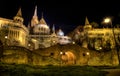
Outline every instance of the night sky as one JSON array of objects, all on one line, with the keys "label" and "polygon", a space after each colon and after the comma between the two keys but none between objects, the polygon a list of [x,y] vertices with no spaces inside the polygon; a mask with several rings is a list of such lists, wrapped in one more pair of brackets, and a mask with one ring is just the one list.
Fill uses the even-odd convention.
[{"label": "night sky", "polygon": [[[19,8],[21,7],[24,20],[24,24],[27,25],[30,21],[34,12],[34,9],[37,4],[38,10],[38,15],[40,20],[41,16],[41,15],[43,11],[44,17],[47,23],[50,27],[54,24],[56,27],[57,28],[61,28],[65,33],[66,34],[71,31],[79,25],[84,25],[85,21],[85,17],[87,16],[89,20],[89,22],[93,22],[93,21],[98,23],[99,24],[101,23],[104,17],[108,16],[112,16],[114,18],[113,23],[114,24],[120,24],[120,9],[119,2],[112,2],[109,0],[108,2],[104,0],[105,1],[100,0],[102,1],[95,0],[97,1],[87,0],[0,0],[0,17],[12,19],[16,14]],[[11,2],[12,1],[14,2]]]}]

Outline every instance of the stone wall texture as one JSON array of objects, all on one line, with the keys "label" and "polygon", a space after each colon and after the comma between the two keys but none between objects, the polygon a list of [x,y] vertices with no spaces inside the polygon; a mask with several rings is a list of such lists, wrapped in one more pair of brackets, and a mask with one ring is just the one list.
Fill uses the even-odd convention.
[{"label": "stone wall texture", "polygon": [[78,65],[82,66],[86,65],[93,66],[115,66],[119,64],[119,62],[116,50],[114,50],[106,52],[100,52],[92,50],[87,49],[74,44],[75,45],[71,44],[68,44],[70,45],[57,45],[47,48],[43,49],[39,49],[31,51],[23,47],[11,46],[13,47],[5,47],[3,51],[3,53],[0,59],[0,61],[6,63],[19,64],[23,64],[40,65],[44,65],[42,66],[47,65]]}]

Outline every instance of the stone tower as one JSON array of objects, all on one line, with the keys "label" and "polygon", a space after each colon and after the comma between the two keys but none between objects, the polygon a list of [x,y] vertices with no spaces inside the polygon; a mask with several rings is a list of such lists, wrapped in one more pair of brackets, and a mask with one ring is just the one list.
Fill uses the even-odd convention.
[{"label": "stone tower", "polygon": [[85,19],[84,31],[87,31],[92,29],[92,25],[90,25],[90,24],[87,17]]},{"label": "stone tower", "polygon": [[92,29],[92,25],[90,25],[90,24],[87,17],[85,19],[84,32],[84,40],[82,46],[83,47],[87,48],[88,46],[87,47],[88,43],[87,44],[88,40],[87,42],[88,38],[87,40],[88,31]]}]

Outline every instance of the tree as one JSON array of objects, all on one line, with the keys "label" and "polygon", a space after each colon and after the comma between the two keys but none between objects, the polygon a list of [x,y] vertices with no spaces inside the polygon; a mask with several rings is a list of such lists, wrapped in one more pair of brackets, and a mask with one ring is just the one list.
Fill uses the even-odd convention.
[{"label": "tree", "polygon": [[111,49],[111,45],[110,40],[108,40],[106,41],[106,45],[105,49],[106,51],[110,51]]},{"label": "tree", "polygon": [[120,28],[120,24],[116,24],[115,27]]},{"label": "tree", "polygon": [[91,22],[92,27],[95,28],[99,27],[99,24],[95,22]]}]

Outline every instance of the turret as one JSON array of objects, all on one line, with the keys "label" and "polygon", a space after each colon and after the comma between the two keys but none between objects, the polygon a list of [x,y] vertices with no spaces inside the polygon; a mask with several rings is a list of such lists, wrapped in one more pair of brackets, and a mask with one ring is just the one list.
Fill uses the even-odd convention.
[{"label": "turret", "polygon": [[42,24],[47,25],[47,24],[43,16],[43,12],[42,15],[42,16],[39,22],[39,24]]},{"label": "turret", "polygon": [[86,16],[85,22],[84,31],[87,31],[92,29],[92,27],[89,22],[87,17]]},{"label": "turret", "polygon": [[43,13],[42,16],[39,22],[34,28],[34,30],[33,28],[34,33],[39,34],[49,34],[50,33],[50,29],[45,20],[43,16]]},{"label": "turret", "polygon": [[14,21],[20,23],[22,23],[22,25],[24,20],[22,16],[21,8],[20,8],[17,13],[15,17],[14,16]]}]

